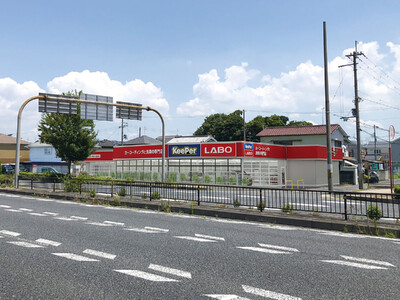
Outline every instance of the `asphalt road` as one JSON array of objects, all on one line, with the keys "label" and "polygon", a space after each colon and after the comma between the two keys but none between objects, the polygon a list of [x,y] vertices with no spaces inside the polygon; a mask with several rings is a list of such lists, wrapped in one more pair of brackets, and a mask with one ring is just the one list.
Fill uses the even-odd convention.
[{"label": "asphalt road", "polygon": [[280,226],[162,213],[143,210],[96,206],[73,202],[0,194],[0,299],[244,299],[398,299],[400,292],[400,240]]}]

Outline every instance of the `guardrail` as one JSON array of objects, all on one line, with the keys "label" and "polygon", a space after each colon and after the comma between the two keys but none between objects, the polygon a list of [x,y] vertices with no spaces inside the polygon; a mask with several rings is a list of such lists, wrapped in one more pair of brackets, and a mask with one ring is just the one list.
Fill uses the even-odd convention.
[{"label": "guardrail", "polygon": [[[73,186],[75,192],[89,193],[93,188],[97,195],[102,194],[113,196],[117,194],[125,195],[130,198],[141,198],[150,200],[157,199],[175,201],[195,201],[199,205],[203,203],[209,203],[232,206],[264,209],[275,209],[287,212],[300,211],[314,213],[335,214],[343,215],[346,220],[350,216],[366,216],[369,207],[374,204],[382,213],[382,218],[400,219],[400,195],[392,194],[334,192],[315,190],[290,190],[286,189],[219,185],[150,182],[115,180],[75,179],[69,179],[68,185]],[[64,190],[65,183],[54,179],[46,180],[42,177],[40,180],[19,178],[19,185],[30,189],[43,188],[54,190]]]}]

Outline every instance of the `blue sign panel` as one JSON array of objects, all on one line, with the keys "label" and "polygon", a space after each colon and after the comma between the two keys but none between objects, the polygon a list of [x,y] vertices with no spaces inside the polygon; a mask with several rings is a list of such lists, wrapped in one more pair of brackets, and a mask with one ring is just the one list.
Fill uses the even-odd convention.
[{"label": "blue sign panel", "polygon": [[199,157],[200,155],[200,144],[193,144],[191,145],[169,145],[168,150],[168,157]]},{"label": "blue sign panel", "polygon": [[247,150],[253,150],[253,144],[249,143],[244,143],[244,149]]}]

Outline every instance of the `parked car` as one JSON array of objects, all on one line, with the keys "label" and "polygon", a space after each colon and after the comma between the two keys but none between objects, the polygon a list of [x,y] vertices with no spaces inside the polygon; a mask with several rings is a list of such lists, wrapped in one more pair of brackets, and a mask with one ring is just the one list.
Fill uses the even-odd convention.
[{"label": "parked car", "polygon": [[49,172],[51,174],[62,174],[62,173],[51,167],[44,167],[41,169],[41,173]]},{"label": "parked car", "polygon": [[14,170],[15,166],[11,165],[2,165],[2,174],[13,174],[14,172]]},{"label": "parked car", "polygon": [[369,183],[378,183],[379,181],[379,174],[378,176],[377,172],[373,171],[371,171],[369,175],[370,176]]}]

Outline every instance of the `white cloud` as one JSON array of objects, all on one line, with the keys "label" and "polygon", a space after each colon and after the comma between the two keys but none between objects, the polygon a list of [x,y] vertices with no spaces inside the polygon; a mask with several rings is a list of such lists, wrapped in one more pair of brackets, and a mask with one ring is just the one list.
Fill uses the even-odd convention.
[{"label": "white cloud", "polygon": [[[113,97],[115,101],[123,101],[140,103],[144,106],[149,106],[158,110],[163,114],[168,115],[169,105],[167,101],[163,96],[163,92],[151,82],[146,83],[139,79],[132,80],[124,84],[118,81],[110,79],[107,73],[103,72],[90,72],[88,69],[81,72],[71,72],[63,76],[54,78],[47,83],[47,92],[58,94],[72,90],[81,90],[87,93],[104,95]],[[2,121],[1,132],[16,135],[16,127],[18,110],[24,101],[29,98],[45,91],[32,81],[25,82],[21,84],[10,78],[0,78],[0,104],[2,108],[0,111],[0,117]],[[23,113],[21,133],[21,137],[32,142],[37,139],[37,126],[40,119],[40,112],[38,114],[37,101],[26,106]],[[118,125],[113,124],[121,122],[117,120],[114,123],[105,125],[104,124],[98,125],[102,132],[99,133],[99,138],[115,138],[115,130],[118,130]],[[154,123],[154,119],[149,122]]]},{"label": "white cloud", "polygon": [[[325,102],[324,87],[324,71],[323,67],[308,61],[298,64],[294,70],[272,77],[257,70],[251,70],[246,62],[226,68],[222,76],[215,68],[198,76],[198,81],[193,87],[193,98],[180,104],[176,110],[178,114],[190,116],[207,116],[214,113],[229,113],[237,109],[254,110],[264,115],[275,114],[283,114],[297,120],[307,120],[316,124],[321,124],[325,118],[324,111]],[[365,132],[369,130],[372,124],[379,125],[383,128],[388,128],[388,122],[396,123],[400,106],[398,100],[400,93],[400,80],[396,80],[400,74],[400,45],[389,42],[383,52],[376,41],[367,43],[359,42],[357,50],[365,55],[358,58],[358,81],[359,95],[364,100],[360,104],[360,114],[366,127]],[[352,137],[355,126],[351,119],[346,124],[340,117],[349,117],[354,106],[354,87],[352,61],[345,56],[353,53],[354,48],[343,50],[343,56],[334,57],[329,63],[329,75],[331,122],[340,123]],[[384,105],[377,103],[384,103],[393,107],[390,109]],[[338,68],[342,65],[350,66]]]},{"label": "white cloud", "polygon": [[81,72],[71,72],[61,77],[57,77],[50,81],[47,85],[49,92],[58,94],[72,90],[81,90],[85,93],[92,94],[96,94],[113,97],[115,101],[125,101],[129,102],[140,103],[144,106],[149,106],[167,114],[169,109],[169,105],[167,101],[163,96],[163,92],[151,82],[146,83],[139,79],[129,81],[124,84],[118,81],[110,79],[107,73],[103,72],[92,72],[88,70],[85,70]]},{"label": "white cloud", "polygon": [[[38,93],[43,91],[34,81],[28,81],[21,84],[10,78],[0,78],[0,105],[1,133],[8,134],[13,134],[14,138],[16,135],[16,129],[18,112],[22,104],[29,98],[38,95]],[[35,139],[37,134],[36,132],[37,122],[40,117],[37,106],[29,103],[23,111],[21,126],[21,135],[23,139]]]}]

